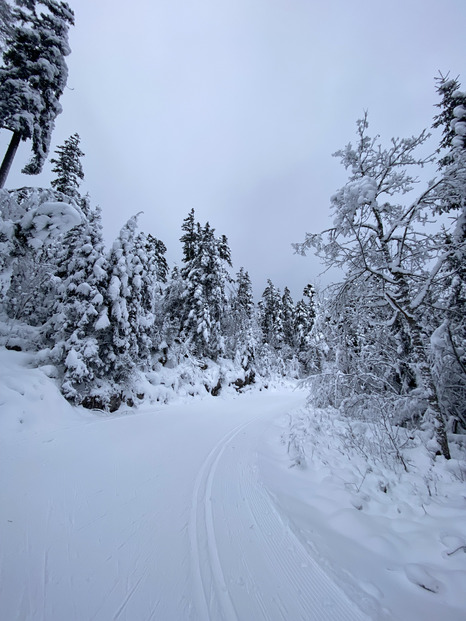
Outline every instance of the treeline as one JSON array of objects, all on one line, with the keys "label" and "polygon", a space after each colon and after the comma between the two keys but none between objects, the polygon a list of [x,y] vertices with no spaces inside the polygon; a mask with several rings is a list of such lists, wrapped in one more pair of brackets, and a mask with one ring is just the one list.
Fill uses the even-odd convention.
[{"label": "treeline", "polygon": [[253,382],[257,373],[265,377],[273,373],[298,377],[306,371],[309,337],[314,320],[314,290],[310,284],[304,289],[305,298],[295,305],[287,287],[282,294],[269,279],[259,304],[255,305],[249,274],[242,267],[233,278],[230,248],[224,235],[218,236],[209,223],[200,225],[192,209],[182,224],[182,267],[169,270],[165,257],[166,245],[152,235],[138,232],[137,214],[126,223],[109,251],[104,248],[100,211],[78,192],[82,174],[79,136],[75,135],[58,148],[54,160],[56,177],[52,182],[53,189],[3,190],[0,195],[0,263],[2,274],[1,305],[3,340],[7,347],[38,352],[38,360],[57,366],[63,394],[69,399],[84,406],[114,409],[123,400],[132,402],[135,397],[134,377],[162,365],[176,366],[188,358],[201,368],[207,360],[217,362],[231,360],[237,370],[236,384],[238,388]]}]

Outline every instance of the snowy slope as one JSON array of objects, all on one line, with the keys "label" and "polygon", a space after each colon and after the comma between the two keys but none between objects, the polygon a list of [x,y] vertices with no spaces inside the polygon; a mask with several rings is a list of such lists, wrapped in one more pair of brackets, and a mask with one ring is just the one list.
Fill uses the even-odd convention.
[{"label": "snowy slope", "polygon": [[[463,621],[466,616],[466,464],[452,443],[454,457],[448,461],[440,457],[433,460],[420,433],[415,435],[402,450],[407,469],[386,454],[387,446],[378,454],[370,442],[384,439],[374,434],[374,426],[352,421],[350,438],[348,422],[335,411],[307,409],[293,412],[291,419],[276,420],[276,430],[261,457],[261,475],[280,510],[287,516],[288,524],[302,544],[372,618],[389,621]],[[277,439],[281,435],[285,442],[281,448]]]},{"label": "snowy slope", "polygon": [[[83,621],[92,620],[231,621],[352,621],[367,619],[436,619],[425,615],[424,599],[420,598],[422,616],[390,614],[398,591],[385,589],[383,571],[376,572],[371,587],[362,583],[356,571],[352,581],[335,571],[333,539],[338,531],[317,518],[327,510],[328,497],[310,498],[303,486],[311,484],[298,469],[290,469],[285,447],[279,444],[284,414],[303,405],[305,394],[288,390],[258,392],[231,398],[189,399],[157,408],[151,407],[105,416],[70,407],[60,396],[52,380],[39,370],[28,368],[28,355],[0,350],[0,620]],[[352,558],[351,540],[339,536],[343,568]],[[327,560],[318,544],[323,536],[329,543]],[[361,514],[355,507],[348,523],[353,528]],[[441,604],[435,612],[458,610]],[[441,618],[456,621],[459,615]]]}]

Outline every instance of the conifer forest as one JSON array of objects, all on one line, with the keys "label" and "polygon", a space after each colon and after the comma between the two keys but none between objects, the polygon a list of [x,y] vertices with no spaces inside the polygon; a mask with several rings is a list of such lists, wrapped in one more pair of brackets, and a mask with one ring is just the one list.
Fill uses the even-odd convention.
[{"label": "conifer forest", "polygon": [[[246,266],[237,265],[226,231],[217,231],[215,221],[202,222],[189,204],[179,227],[179,262],[171,265],[157,230],[143,231],[137,207],[112,244],[105,243],[101,209],[81,188],[86,176],[86,158],[81,142],[82,127],[54,149],[53,132],[68,78],[69,34],[76,22],[72,7],[62,0],[0,0],[0,131],[8,137],[0,168],[0,349],[3,378],[0,400],[9,465],[22,461],[12,439],[43,398],[61,421],[72,421],[82,450],[95,420],[106,420],[95,432],[101,454],[106,455],[104,427],[117,422],[128,436],[140,427],[140,448],[153,437],[153,460],[164,454],[175,481],[198,469],[191,444],[209,455],[185,494],[195,504],[178,509],[187,521],[173,517],[195,569],[183,582],[169,572],[165,578],[142,567],[137,553],[128,561],[148,588],[133,587],[116,573],[114,593],[101,565],[96,571],[98,590],[71,614],[59,595],[50,595],[48,611],[40,617],[41,595],[17,596],[20,573],[11,569],[3,619],[130,619],[193,620],[310,619],[459,619],[466,613],[464,595],[466,443],[466,94],[458,77],[443,72],[431,78],[437,100],[430,127],[415,135],[385,141],[373,129],[367,112],[348,129],[347,144],[334,154],[345,172],[346,182],[329,198],[329,226],[323,231],[308,231],[305,221],[301,239],[289,239],[290,251],[331,271],[331,282],[305,282],[299,299],[274,284],[274,273],[255,290]],[[150,524],[169,536],[170,500],[165,511],[134,514],[140,530]],[[32,181],[21,188],[8,185],[22,143],[30,149],[30,160],[22,170]],[[177,433],[166,437],[154,414],[147,414],[173,407]],[[16,557],[27,564],[19,542],[24,534],[20,529],[0,565],[9,568]],[[14,527],[18,519],[7,491],[1,520]],[[47,161],[54,176],[47,188],[33,185]],[[309,585],[315,580],[315,591],[342,608],[320,609]],[[402,572],[405,587],[382,575],[381,566]],[[284,418],[273,434],[263,421],[271,411]],[[382,530],[404,518],[420,536],[410,537],[407,529]],[[30,425],[53,437],[34,412]],[[99,539],[113,527],[106,522],[89,537]],[[381,537],[370,547],[369,520]],[[158,579],[166,596],[148,596]],[[237,507],[246,498],[251,505],[249,517]],[[55,587],[64,565],[55,559]],[[291,548],[297,572],[286,569]],[[238,565],[233,547],[243,552],[244,567]],[[279,549],[279,531],[292,542]],[[237,500],[232,477],[240,469]],[[141,530],[125,533],[140,542]],[[106,555],[120,543],[116,533]],[[225,418],[236,402],[239,413]],[[68,475],[81,481],[78,467]],[[80,576],[84,565],[75,566],[73,575]],[[360,546],[355,552],[343,537]],[[308,556],[320,567],[311,571]],[[338,584],[338,598],[328,584]],[[136,449],[130,464],[139,463]]]}]

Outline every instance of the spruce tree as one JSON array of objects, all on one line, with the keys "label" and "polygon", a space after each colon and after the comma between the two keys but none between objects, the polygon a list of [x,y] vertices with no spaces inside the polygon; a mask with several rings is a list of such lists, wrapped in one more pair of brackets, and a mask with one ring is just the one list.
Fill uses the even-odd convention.
[{"label": "spruce tree", "polygon": [[105,331],[109,326],[108,315],[105,300],[108,266],[103,245],[100,209],[91,210],[88,220],[70,230],[65,236],[58,255],[59,265],[56,274],[57,283],[56,288],[57,293],[52,317],[49,323],[49,337],[52,343],[52,354],[55,360],[63,365],[62,392],[67,398],[79,403],[95,391],[106,377],[107,370],[104,360]]},{"label": "spruce tree", "polygon": [[139,356],[136,321],[137,317],[141,283],[140,278],[142,268],[140,259],[134,254],[137,223],[137,215],[129,219],[120,232],[112,247],[109,258],[109,281],[106,297],[109,306],[110,338],[106,345],[106,357],[109,376],[119,385],[130,379]]},{"label": "spruce tree", "polygon": [[64,141],[63,145],[58,147],[55,151],[57,157],[51,159],[51,163],[55,165],[51,172],[56,173],[56,178],[51,181],[52,187],[66,195],[76,199],[80,199],[79,186],[84,176],[81,160],[84,154],[79,147],[80,139],[79,135],[76,133]]},{"label": "spruce tree", "polygon": [[208,222],[203,228],[194,219],[194,210],[192,210],[181,226],[185,233],[181,239],[183,243],[183,260],[185,264],[180,272],[184,283],[184,289],[182,293],[181,316],[181,337],[189,344],[196,355],[216,359],[224,353],[223,327],[227,303],[226,286],[230,279],[227,269],[231,264],[228,242],[225,236],[217,238],[214,230]]},{"label": "spruce tree", "polygon": [[[70,25],[74,24],[74,14],[67,4],[60,0],[16,0],[19,7],[13,10],[14,23],[8,36],[6,49],[3,55],[3,65],[0,69],[0,127],[12,131],[12,138],[0,169],[0,187],[3,187],[20,141],[31,139],[33,155],[29,163],[24,167],[23,172],[27,174],[36,174],[40,173],[48,153],[53,129],[56,117],[62,110],[59,100],[66,85],[68,72],[64,57],[70,53],[68,42],[68,30]],[[38,12],[38,6],[45,7],[45,12]]]},{"label": "spruce tree", "polygon": [[12,26],[12,19],[11,8],[9,4],[4,0],[0,0],[0,51],[3,50],[6,40],[11,32]]},{"label": "spruce tree", "polygon": [[434,127],[443,127],[443,134],[439,149],[441,156],[439,167],[443,175],[434,212],[439,213],[447,212],[450,219],[454,219],[455,225],[452,231],[445,233],[443,239],[443,251],[446,258],[441,267],[437,306],[444,322],[436,329],[432,340],[434,367],[441,402],[445,410],[453,419],[452,429],[466,429],[466,414],[464,408],[466,397],[466,352],[464,346],[466,339],[466,92],[461,91],[458,79],[450,80],[446,77],[440,77],[437,90],[442,100],[438,105],[441,111],[435,120]]},{"label": "spruce tree", "polygon": [[263,334],[264,342],[268,344],[273,348],[280,349],[284,342],[283,317],[283,308],[282,297],[279,289],[275,287],[269,278],[267,284],[259,304],[259,319]]},{"label": "spruce tree", "polygon": [[259,344],[258,339],[255,317],[255,308],[252,289],[252,284],[248,272],[241,267],[236,279],[236,290],[230,301],[230,307],[231,311],[229,318],[231,349],[232,356],[246,371],[250,370],[253,365],[257,348]]},{"label": "spruce tree", "polygon": [[285,286],[282,298],[282,316],[283,338],[284,343],[292,349],[294,345],[294,334],[295,312],[295,307],[289,288]]}]

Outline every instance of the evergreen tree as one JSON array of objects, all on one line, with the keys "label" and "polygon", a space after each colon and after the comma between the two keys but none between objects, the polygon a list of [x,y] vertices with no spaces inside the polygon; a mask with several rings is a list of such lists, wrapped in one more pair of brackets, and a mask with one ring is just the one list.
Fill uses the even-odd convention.
[{"label": "evergreen tree", "polygon": [[108,314],[105,302],[108,264],[105,256],[101,224],[100,209],[91,210],[89,219],[71,230],[65,235],[58,258],[59,267],[55,275],[59,282],[56,288],[57,294],[48,330],[53,347],[52,356],[64,366],[62,384],[62,392],[68,398],[80,404],[105,378],[107,370],[104,360],[105,331],[109,326]]},{"label": "evergreen tree", "polygon": [[9,35],[10,35],[12,27],[12,19],[11,8],[6,0],[0,0],[0,51],[2,50]]},{"label": "evergreen tree", "polygon": [[66,195],[76,199],[80,199],[79,188],[80,182],[85,177],[80,159],[84,154],[79,147],[80,139],[79,135],[76,133],[65,141],[63,146],[59,146],[56,150],[57,158],[52,158],[50,162],[56,165],[52,170],[57,176],[51,183],[52,187]]},{"label": "evergreen tree", "polygon": [[5,309],[10,317],[33,326],[40,326],[49,318],[55,292],[55,274],[58,264],[57,253],[63,243],[63,236],[72,228],[82,222],[84,215],[82,209],[72,201],[62,203],[52,190],[45,189],[24,188],[20,190],[9,192],[3,191],[0,209],[0,230],[7,232],[5,242],[1,243],[2,234],[0,231],[0,263],[3,267],[2,293]]},{"label": "evergreen tree", "polygon": [[236,290],[231,299],[229,304],[230,310],[228,314],[229,319],[228,324],[228,329],[230,345],[229,348],[232,358],[241,364],[242,368],[247,371],[252,368],[255,357],[257,348],[260,343],[258,338],[255,317],[255,307],[253,298],[252,285],[248,272],[241,267],[236,279]]},{"label": "evergreen tree", "polygon": [[165,255],[167,249],[164,243],[150,234],[146,236],[145,246],[148,259],[152,269],[154,269],[154,276],[156,281],[163,283],[167,283],[168,271],[168,264]]},{"label": "evergreen tree", "polygon": [[137,360],[140,366],[146,368],[150,366],[153,354],[161,342],[161,326],[162,320],[161,316],[162,296],[161,283],[166,281],[167,264],[164,255],[166,249],[164,244],[151,235],[140,233],[134,239],[133,259],[131,267],[133,275],[132,284],[132,304],[134,308],[134,315],[132,319],[132,323],[137,346]]},{"label": "evergreen tree", "polygon": [[106,358],[109,376],[114,380],[117,385],[124,385],[126,381],[130,379],[139,356],[139,345],[137,320],[140,302],[142,265],[140,259],[135,252],[135,242],[138,214],[129,219],[120,232],[112,247],[109,258],[109,282],[106,294],[109,307],[109,321],[110,337],[106,345]]},{"label": "evergreen tree", "polygon": [[437,80],[437,92],[441,98],[441,102],[435,105],[440,108],[440,113],[434,117],[433,128],[442,128],[442,137],[437,152],[447,151],[439,161],[440,168],[447,166],[453,162],[453,155],[451,151],[452,147],[457,147],[463,150],[466,148],[466,93],[460,91],[460,85],[458,78],[454,79],[449,79],[448,75],[444,77],[441,73]]},{"label": "evergreen tree", "polygon": [[464,409],[466,398],[466,351],[464,347],[466,340],[466,93],[461,91],[459,81],[441,77],[437,90],[442,99],[438,105],[441,110],[433,126],[443,126],[443,135],[439,150],[441,157],[439,167],[443,176],[438,188],[434,212],[439,213],[447,212],[450,219],[455,217],[455,224],[452,231],[445,231],[439,273],[437,313],[443,318],[443,322],[435,331],[432,341],[435,374],[441,401],[445,410],[454,418],[453,427],[466,429],[466,413]]},{"label": "evergreen tree", "polygon": [[282,297],[279,289],[275,287],[269,278],[267,284],[259,304],[259,320],[263,335],[264,342],[276,349],[281,349],[285,339],[283,325],[283,308]]},{"label": "evergreen tree", "polygon": [[315,303],[315,299],[316,293],[314,286],[311,284],[309,284],[304,287],[303,296],[308,298],[307,309],[308,307],[308,322],[309,320],[308,328],[310,332],[316,315]]},{"label": "evergreen tree", "polygon": [[168,346],[171,346],[180,335],[182,326],[183,307],[184,307],[183,293],[185,288],[185,283],[177,266],[175,266],[172,271],[163,295],[162,318],[162,337]]},{"label": "evergreen tree", "polygon": [[[33,157],[22,171],[27,174],[37,174],[41,172],[43,164],[48,154],[55,118],[62,110],[59,101],[65,87],[68,73],[64,57],[70,53],[68,42],[68,27],[74,23],[74,14],[67,4],[60,0],[16,0],[19,7],[13,11],[14,21],[3,57],[3,65],[0,69],[0,127],[10,130],[13,134],[0,170],[0,188],[4,185],[19,143],[28,139],[32,140]],[[45,8],[45,12],[37,13],[40,5]]]},{"label": "evergreen tree", "polygon": [[302,299],[296,304],[294,318],[294,341],[298,352],[304,352],[309,344],[310,321],[308,305]]},{"label": "evergreen tree", "polygon": [[184,233],[180,239],[183,245],[182,251],[184,255],[182,259],[184,263],[189,265],[195,257],[198,251],[198,247],[200,236],[200,225],[195,222],[195,212],[192,208],[187,217],[183,220],[182,229]]},{"label": "evergreen tree", "polygon": [[291,348],[295,345],[294,340],[295,309],[295,307],[289,288],[285,286],[282,298],[282,315],[283,337],[284,344]]},{"label": "evergreen tree", "polygon": [[215,231],[208,222],[203,228],[194,219],[194,209],[183,222],[182,230],[186,232],[181,239],[183,243],[183,260],[185,264],[181,271],[181,276],[184,282],[184,289],[182,293],[181,318],[181,337],[190,344],[195,355],[209,357],[215,360],[224,353],[223,325],[227,303],[226,286],[230,279],[227,269],[227,265],[231,266],[230,253],[226,237],[216,238]]}]

